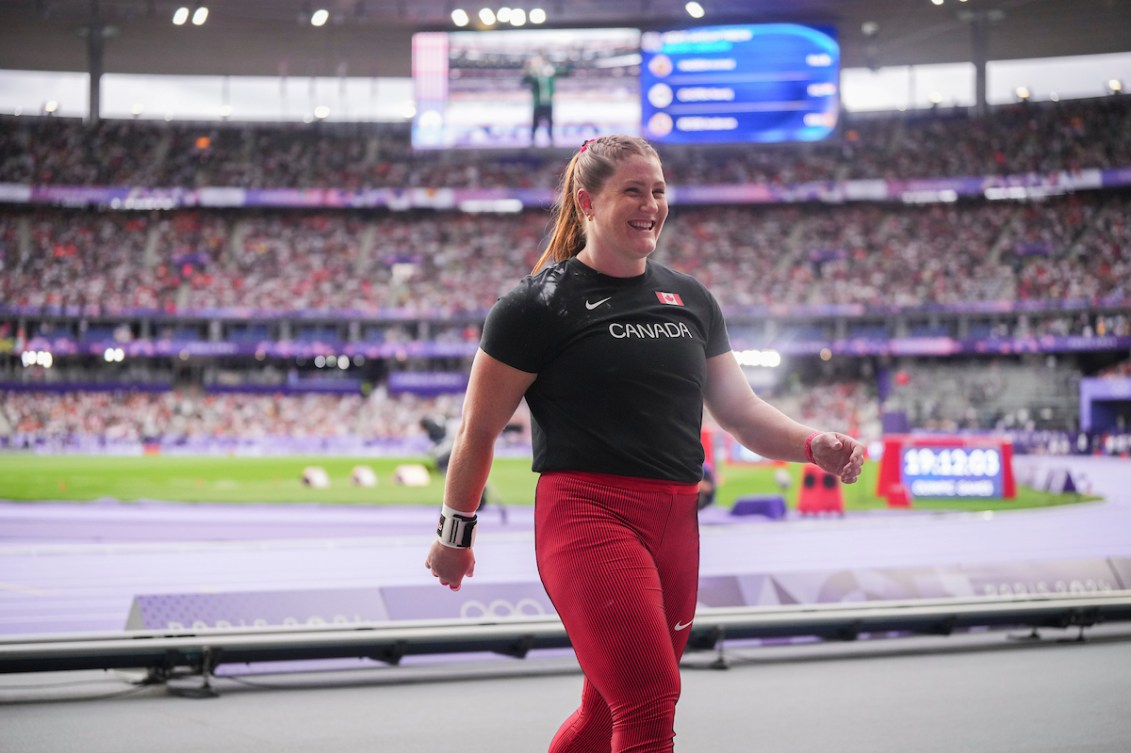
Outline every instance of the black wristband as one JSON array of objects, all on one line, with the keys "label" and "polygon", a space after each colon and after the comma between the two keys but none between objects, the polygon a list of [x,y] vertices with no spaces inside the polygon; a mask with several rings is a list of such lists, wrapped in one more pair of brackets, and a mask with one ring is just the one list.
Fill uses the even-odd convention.
[{"label": "black wristband", "polygon": [[470,548],[474,543],[477,518],[475,514],[467,514],[444,505],[441,512],[437,529],[437,537],[442,545],[452,548]]}]

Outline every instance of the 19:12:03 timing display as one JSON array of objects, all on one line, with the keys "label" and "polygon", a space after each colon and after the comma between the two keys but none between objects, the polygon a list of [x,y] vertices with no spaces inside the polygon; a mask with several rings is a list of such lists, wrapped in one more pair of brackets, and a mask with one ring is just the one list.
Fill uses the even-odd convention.
[{"label": "19:12:03 timing display", "polygon": [[903,448],[901,460],[901,473],[904,485],[913,497],[971,497],[990,498],[1002,496],[1002,461],[1000,449],[994,448],[939,447],[910,447]]}]

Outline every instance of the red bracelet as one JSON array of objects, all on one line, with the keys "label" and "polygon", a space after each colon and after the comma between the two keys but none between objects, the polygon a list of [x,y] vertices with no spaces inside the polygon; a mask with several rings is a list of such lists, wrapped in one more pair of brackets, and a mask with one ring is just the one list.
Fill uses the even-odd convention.
[{"label": "red bracelet", "polygon": [[814,431],[805,439],[804,448],[805,457],[809,463],[816,464],[812,449],[812,441],[822,432]]}]

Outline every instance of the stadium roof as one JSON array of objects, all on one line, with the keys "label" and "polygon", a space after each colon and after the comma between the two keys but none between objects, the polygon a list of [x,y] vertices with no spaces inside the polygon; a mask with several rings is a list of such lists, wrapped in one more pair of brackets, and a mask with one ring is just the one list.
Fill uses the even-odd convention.
[{"label": "stadium roof", "polygon": [[[211,17],[203,27],[175,26],[170,21],[178,5],[195,6],[196,0],[9,0],[0,4],[0,70],[86,71],[88,58],[85,28],[105,28],[104,71],[115,73],[293,76],[410,76],[410,35],[417,30],[453,29],[450,10],[464,5],[473,14],[486,3],[457,0],[210,0]],[[972,61],[974,46],[971,19],[988,18],[987,58],[993,60],[1046,57],[1131,51],[1131,3],[1124,0],[943,0],[839,0],[700,0],[708,16],[695,22],[684,9],[684,0],[499,0],[524,9],[543,6],[553,27],[624,26],[659,28],[706,23],[788,20],[835,25],[839,29],[845,67],[871,67]],[[322,28],[311,27],[309,13],[320,7],[330,10],[330,21]]]}]

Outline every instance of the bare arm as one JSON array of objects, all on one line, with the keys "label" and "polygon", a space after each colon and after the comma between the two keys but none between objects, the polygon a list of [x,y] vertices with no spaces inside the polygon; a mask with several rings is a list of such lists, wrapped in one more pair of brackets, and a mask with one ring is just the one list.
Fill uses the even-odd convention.
[{"label": "bare arm", "polygon": [[495,442],[514,414],[526,391],[537,375],[511,368],[479,349],[473,362],[461,421],[454,441],[446,478],[444,502],[453,508],[469,513],[474,513],[490,471]]},{"label": "bare arm", "polygon": [[[495,441],[513,415],[526,391],[537,376],[513,368],[478,350],[473,363],[462,418],[453,445],[445,482],[444,504],[471,515],[475,512],[491,469]],[[442,585],[458,590],[464,577],[474,573],[474,556],[471,549],[449,548],[435,540],[432,545],[425,564]]]},{"label": "bare arm", "polygon": [[[752,390],[733,353],[728,352],[707,360],[706,405],[721,427],[746,447],[767,458],[786,461],[807,462],[804,449],[806,437],[818,430],[795,421],[757,396]],[[864,457],[863,445],[847,435],[831,432],[820,432],[810,447],[818,464],[822,469],[840,476],[845,483],[852,483],[858,478]]]}]

